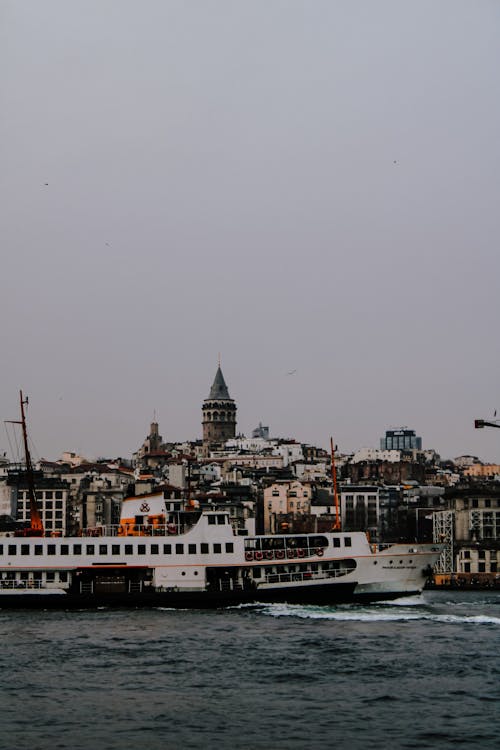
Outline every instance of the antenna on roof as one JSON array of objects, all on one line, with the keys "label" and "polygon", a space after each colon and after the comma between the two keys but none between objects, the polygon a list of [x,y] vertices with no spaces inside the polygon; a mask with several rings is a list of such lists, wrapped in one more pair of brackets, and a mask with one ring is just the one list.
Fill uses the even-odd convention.
[{"label": "antenna on roof", "polygon": [[218,356],[218,366],[220,369],[221,365],[221,355],[219,351]]}]

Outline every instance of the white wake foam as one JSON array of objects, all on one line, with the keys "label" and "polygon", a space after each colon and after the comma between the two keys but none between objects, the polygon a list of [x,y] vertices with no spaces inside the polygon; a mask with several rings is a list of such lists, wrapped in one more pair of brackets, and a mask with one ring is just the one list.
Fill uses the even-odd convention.
[{"label": "white wake foam", "polygon": [[296,605],[276,604],[266,606],[261,610],[263,614],[274,617],[294,617],[304,619],[361,622],[396,622],[415,621],[419,620],[453,624],[491,624],[500,626],[500,618],[487,615],[472,615],[472,616],[423,612],[414,612],[378,610],[372,609],[334,609]]}]

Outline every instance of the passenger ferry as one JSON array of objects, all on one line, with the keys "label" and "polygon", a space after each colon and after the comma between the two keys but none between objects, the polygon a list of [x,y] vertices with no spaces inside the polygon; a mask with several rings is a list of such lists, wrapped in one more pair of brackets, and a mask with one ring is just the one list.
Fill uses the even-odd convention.
[{"label": "passenger ferry", "polygon": [[406,544],[372,546],[364,532],[336,532],[309,534],[251,535],[245,530],[233,529],[229,513],[188,508],[173,512],[163,492],[126,499],[123,503],[120,524],[110,527],[100,526],[84,530],[76,537],[0,536],[0,607],[60,607],[131,606],[210,607],[255,602],[280,602],[329,604],[361,600],[388,599],[421,592],[442,550],[442,545]]},{"label": "passenger ferry", "polygon": [[103,606],[211,607],[256,602],[276,602],[328,604],[365,599],[388,599],[421,592],[444,545],[400,544],[374,547],[363,532],[344,533],[339,530],[318,534],[253,535],[249,529],[234,529],[228,512],[198,510],[193,501],[187,501],[183,510],[175,510],[163,492],[129,498],[123,501],[119,525],[85,529],[76,537],[46,537],[37,504],[27,436],[24,407],[27,403],[20,391],[21,422],[25,450],[30,506],[30,526],[0,535],[0,607],[48,607],[77,608]]}]

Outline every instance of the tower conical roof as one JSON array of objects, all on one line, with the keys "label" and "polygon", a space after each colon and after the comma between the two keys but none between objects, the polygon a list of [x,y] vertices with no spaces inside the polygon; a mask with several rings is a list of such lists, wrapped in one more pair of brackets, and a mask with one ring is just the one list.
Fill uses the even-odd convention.
[{"label": "tower conical roof", "polygon": [[209,399],[207,400],[231,400],[220,366],[219,366],[216,373],[214,381],[210,390]]}]

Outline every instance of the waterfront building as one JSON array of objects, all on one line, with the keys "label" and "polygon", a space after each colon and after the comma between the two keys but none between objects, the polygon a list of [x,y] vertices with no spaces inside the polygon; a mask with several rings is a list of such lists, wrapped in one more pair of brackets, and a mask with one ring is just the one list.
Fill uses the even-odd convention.
[{"label": "waterfront building", "polygon": [[448,509],[434,513],[434,540],[446,543],[447,547],[440,559],[437,567],[438,573],[444,583],[454,577],[460,583],[470,583],[473,578],[476,583],[490,583],[499,579],[498,566],[500,562],[500,490],[498,486],[488,485],[480,486],[476,485],[471,487],[449,488]]},{"label": "waterfront building", "polygon": [[276,527],[276,517],[284,515],[310,515],[311,510],[312,490],[312,486],[306,482],[295,481],[287,482],[278,481],[265,488],[263,493],[264,499],[264,533],[277,533],[280,531]]}]

